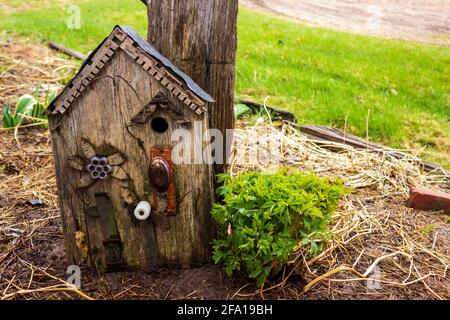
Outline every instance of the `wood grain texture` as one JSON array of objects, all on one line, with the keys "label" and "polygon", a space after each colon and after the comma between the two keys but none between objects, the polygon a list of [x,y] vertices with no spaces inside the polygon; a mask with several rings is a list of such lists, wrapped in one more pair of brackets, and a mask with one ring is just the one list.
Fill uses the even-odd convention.
[{"label": "wood grain texture", "polygon": [[[212,166],[201,164],[183,164],[174,166],[176,185],[177,211],[175,216],[166,216],[163,211],[164,202],[156,203],[150,219],[138,222],[130,209],[130,202],[147,201],[153,204],[153,196],[148,173],[151,160],[150,151],[153,146],[165,146],[172,147],[179,141],[170,141],[173,130],[181,129],[193,132],[196,123],[204,131],[208,126],[207,113],[198,114],[189,108],[158,80],[154,77],[121,48],[117,48],[114,55],[95,76],[86,90],[72,101],[71,106],[63,115],[49,115],[59,196],[69,263],[85,263],[102,269],[106,267],[105,234],[104,218],[91,214],[98,205],[96,195],[107,194],[113,208],[111,214],[116,224],[121,244],[121,253],[125,267],[129,269],[145,269],[163,265],[179,265],[186,266],[202,264],[210,259],[210,246],[214,233],[210,210],[213,199],[213,175]],[[86,154],[91,156],[94,152],[85,144],[84,139],[91,144],[96,155],[108,156],[114,165],[116,176],[103,180],[97,180],[80,189],[78,184],[86,178],[86,172],[77,170],[81,167],[75,157],[86,158]],[[132,121],[160,92],[167,97],[170,107],[156,108],[148,120],[138,124]],[[87,261],[83,261],[81,254],[76,246],[74,235],[78,230],[84,232],[89,250]],[[163,117],[169,124],[166,133],[154,133],[149,121],[156,117]],[[202,141],[202,146],[208,143]]]},{"label": "wood grain texture", "polygon": [[[149,1],[147,6],[149,22],[148,31],[148,39],[154,45],[156,49],[169,59],[213,97],[215,101],[209,112],[209,119],[210,128],[217,128],[224,134],[226,129],[232,129],[234,125],[234,100],[235,66],[237,43],[237,24],[238,0],[187,0],[183,1],[175,0],[167,0],[165,1]],[[216,170],[222,170],[223,166],[217,166]]]}]

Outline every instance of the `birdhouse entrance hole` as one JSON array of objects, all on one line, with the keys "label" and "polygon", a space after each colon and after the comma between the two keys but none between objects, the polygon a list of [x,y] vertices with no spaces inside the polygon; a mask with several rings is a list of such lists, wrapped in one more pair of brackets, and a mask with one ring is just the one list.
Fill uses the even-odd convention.
[{"label": "birdhouse entrance hole", "polygon": [[151,122],[151,126],[154,131],[158,133],[165,133],[168,129],[168,123],[164,118],[160,117],[155,117]]}]

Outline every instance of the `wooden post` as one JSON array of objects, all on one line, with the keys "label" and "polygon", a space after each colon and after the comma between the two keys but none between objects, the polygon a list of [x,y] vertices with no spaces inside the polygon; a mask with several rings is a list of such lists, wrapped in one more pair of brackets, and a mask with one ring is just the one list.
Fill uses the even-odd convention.
[{"label": "wooden post", "polygon": [[[210,128],[219,129],[224,135],[226,129],[234,128],[234,102],[235,64],[237,44],[237,24],[238,0],[165,0],[163,1],[147,1],[149,23],[148,32],[148,39],[156,48],[161,53],[187,74],[216,100],[209,113],[209,120]],[[224,166],[217,166],[215,171],[221,171]],[[224,156],[226,151],[224,147]]]}]

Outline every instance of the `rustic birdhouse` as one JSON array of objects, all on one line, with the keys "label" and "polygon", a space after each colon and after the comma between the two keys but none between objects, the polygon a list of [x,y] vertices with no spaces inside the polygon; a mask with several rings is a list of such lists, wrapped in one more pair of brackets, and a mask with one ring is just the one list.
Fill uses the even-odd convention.
[{"label": "rustic birdhouse", "polygon": [[[205,132],[208,128],[208,106],[214,100],[188,77],[130,28],[118,26],[89,56],[78,73],[52,103],[48,110],[55,162],[57,182],[68,259],[71,264],[85,263],[106,270],[151,268],[161,265],[174,265],[189,266],[203,263],[210,259],[209,247],[213,234],[213,224],[209,213],[213,199],[213,166],[204,162],[185,163],[186,152],[196,157],[194,149],[184,151],[185,155],[173,152],[180,140],[174,138],[176,132],[188,133]],[[208,144],[207,139],[199,138],[202,147]]]}]

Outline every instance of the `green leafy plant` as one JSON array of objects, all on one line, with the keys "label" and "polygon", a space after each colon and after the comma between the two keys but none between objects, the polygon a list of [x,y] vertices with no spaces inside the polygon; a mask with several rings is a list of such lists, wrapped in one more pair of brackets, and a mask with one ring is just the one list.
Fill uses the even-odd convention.
[{"label": "green leafy plant", "polygon": [[219,225],[219,234],[213,245],[213,259],[215,263],[223,263],[225,272],[230,276],[236,271],[243,271],[251,278],[256,279],[258,285],[262,285],[270,276],[280,272],[297,246],[302,246],[313,256],[320,252],[331,236],[327,226],[331,221],[333,213],[341,196],[348,192],[341,180],[337,178],[333,183],[328,179],[323,179],[313,174],[281,170],[272,174],[267,173],[253,172],[244,173],[234,177],[224,174],[218,176],[219,182],[223,185],[216,190],[223,199],[222,204],[215,204],[212,210],[212,215]]},{"label": "green leafy plant", "polygon": [[26,94],[21,97],[18,101],[15,108],[14,113],[12,113],[10,104],[7,103],[4,110],[3,115],[2,123],[4,128],[11,128],[20,126],[24,120],[24,116],[31,114],[33,106],[36,102],[33,96]]},{"label": "green leafy plant", "polygon": [[35,96],[36,103],[33,107],[31,114],[32,123],[39,124],[44,126],[48,126],[46,111],[50,103],[53,101],[57,94],[57,89],[50,89],[45,92],[44,100],[42,102],[39,100],[40,92],[40,87],[37,87],[35,92]]},{"label": "green leafy plant", "polygon": [[234,105],[234,109],[235,117],[236,119],[240,118],[244,115],[250,112],[251,110],[247,105],[240,103]]},{"label": "green leafy plant", "polygon": [[423,235],[426,236],[427,236],[434,231],[435,227],[435,225],[434,224],[430,224],[422,230]]},{"label": "green leafy plant", "polygon": [[245,118],[245,119],[249,126],[252,126],[262,119],[265,121],[263,122],[271,123],[276,116],[275,112],[273,110],[262,107],[258,110],[257,109],[253,109],[243,104],[235,105],[235,115],[236,119]]},{"label": "green leafy plant", "polygon": [[4,128],[16,128],[22,126],[25,119],[30,120],[31,124],[47,126],[47,121],[46,110],[51,101],[56,97],[57,91],[56,89],[50,89],[46,91],[43,101],[40,101],[40,86],[37,86],[33,96],[26,94],[20,97],[14,109],[14,114],[9,103],[6,104],[3,113],[2,123]]}]

